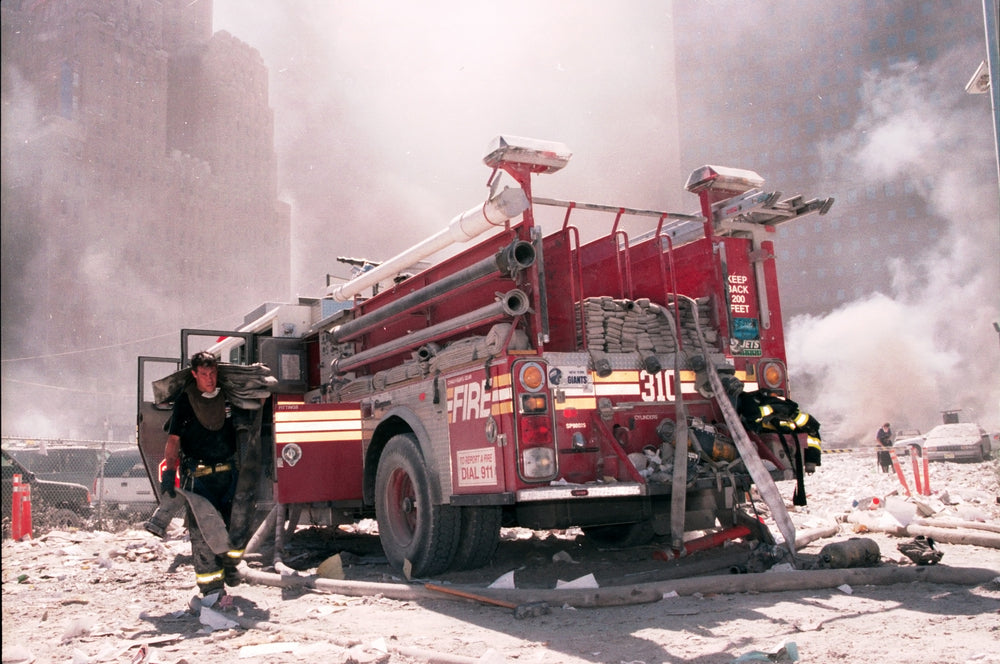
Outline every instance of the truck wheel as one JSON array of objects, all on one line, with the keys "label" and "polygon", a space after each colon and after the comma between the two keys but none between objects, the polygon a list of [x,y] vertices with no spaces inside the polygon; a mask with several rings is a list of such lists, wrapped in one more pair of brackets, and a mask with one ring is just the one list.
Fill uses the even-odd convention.
[{"label": "truck wheel", "polygon": [[486,506],[488,507],[460,507],[461,517],[459,543],[451,566],[452,570],[461,570],[474,569],[484,566],[490,562],[498,547],[502,515],[500,507]]},{"label": "truck wheel", "polygon": [[458,541],[459,512],[450,506],[432,504],[428,473],[415,439],[411,434],[400,434],[390,439],[380,459],[376,476],[375,506],[380,538],[384,552],[391,566],[405,571],[405,563],[409,561],[409,577],[421,577],[437,574],[447,570],[452,561]]},{"label": "truck wheel", "polygon": [[84,525],[81,517],[71,510],[67,508],[60,508],[53,511],[47,520],[50,526],[57,529],[78,528]]},{"label": "truck wheel", "polygon": [[590,526],[582,528],[585,535],[598,546],[625,548],[648,544],[655,536],[651,521],[646,520],[630,524],[620,524],[604,526]]}]

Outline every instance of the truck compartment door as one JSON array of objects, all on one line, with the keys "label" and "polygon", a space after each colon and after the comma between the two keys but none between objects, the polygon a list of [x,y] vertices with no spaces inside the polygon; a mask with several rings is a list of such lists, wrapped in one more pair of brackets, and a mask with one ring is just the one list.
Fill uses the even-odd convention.
[{"label": "truck compartment door", "polygon": [[167,436],[164,427],[172,412],[172,403],[155,403],[152,387],[152,381],[171,375],[180,369],[181,363],[180,358],[172,358],[140,356],[138,360],[137,442],[146,472],[155,491],[158,495],[160,483],[160,463],[163,459]]},{"label": "truck compartment door", "polygon": [[361,411],[358,403],[303,403],[301,395],[276,395],[274,413],[275,462],[277,485],[276,500],[281,503],[301,503],[352,500],[361,500],[362,494],[363,460]]}]

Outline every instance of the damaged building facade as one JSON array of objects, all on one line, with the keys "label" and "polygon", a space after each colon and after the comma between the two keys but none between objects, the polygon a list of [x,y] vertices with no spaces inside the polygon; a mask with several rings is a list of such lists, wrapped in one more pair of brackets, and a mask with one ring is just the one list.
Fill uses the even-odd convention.
[{"label": "damaged building facade", "polygon": [[[2,5],[3,119],[3,357],[44,357],[23,370],[46,385],[58,384],[68,371],[67,364],[92,366],[94,392],[120,392],[110,378],[134,375],[134,353],[103,352],[177,326],[215,323],[218,316],[241,315],[262,297],[283,298],[288,294],[290,267],[290,211],[278,199],[273,113],[268,102],[267,70],[257,50],[224,32],[212,33],[212,1],[160,0],[3,1]],[[95,405],[94,417],[74,422],[71,435],[84,438],[128,437],[134,423]],[[8,378],[19,379],[17,362],[5,368],[4,410],[31,408],[7,387]],[[52,405],[89,399],[91,395],[50,390]],[[68,356],[98,341],[83,363]]]}]

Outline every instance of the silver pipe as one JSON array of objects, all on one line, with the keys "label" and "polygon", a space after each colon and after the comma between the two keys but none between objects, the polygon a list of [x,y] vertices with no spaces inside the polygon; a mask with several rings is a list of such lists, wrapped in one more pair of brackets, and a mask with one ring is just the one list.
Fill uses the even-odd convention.
[{"label": "silver pipe", "polygon": [[333,360],[332,369],[335,373],[343,373],[362,365],[380,356],[417,347],[451,332],[457,332],[483,323],[491,319],[504,316],[519,316],[528,312],[530,304],[528,296],[519,289],[512,289],[503,295],[496,301],[473,311],[423,329],[412,332],[401,337],[350,356]]},{"label": "silver pipe", "polygon": [[535,261],[535,248],[530,242],[516,241],[493,256],[484,259],[460,271],[450,275],[359,317],[335,327],[331,331],[334,340],[339,343],[355,337],[373,328],[391,316],[397,315],[468,283],[497,272],[505,276],[511,276],[517,271],[531,266]]},{"label": "silver pipe", "polygon": [[529,202],[523,190],[519,188],[505,188],[504,190],[481,205],[475,207],[453,218],[447,227],[430,237],[368,271],[343,284],[329,287],[327,294],[339,301],[348,301],[365,289],[383,280],[392,278],[421,260],[453,244],[467,241],[492,228],[499,227],[528,208]]}]

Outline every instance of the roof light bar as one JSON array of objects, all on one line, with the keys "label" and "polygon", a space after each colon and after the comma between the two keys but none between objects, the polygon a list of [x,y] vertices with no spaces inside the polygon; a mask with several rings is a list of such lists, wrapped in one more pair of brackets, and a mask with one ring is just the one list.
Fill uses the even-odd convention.
[{"label": "roof light bar", "polygon": [[514,136],[498,136],[490,144],[486,155],[483,160],[486,165],[493,168],[497,168],[506,163],[522,164],[532,166],[531,171],[537,173],[553,173],[565,167],[573,154],[566,145],[562,143]]},{"label": "roof light bar", "polygon": [[760,175],[753,171],[735,168],[706,165],[692,172],[685,186],[686,190],[693,193],[698,193],[707,189],[720,189],[738,194],[754,189],[759,189],[764,185],[764,180]]}]

